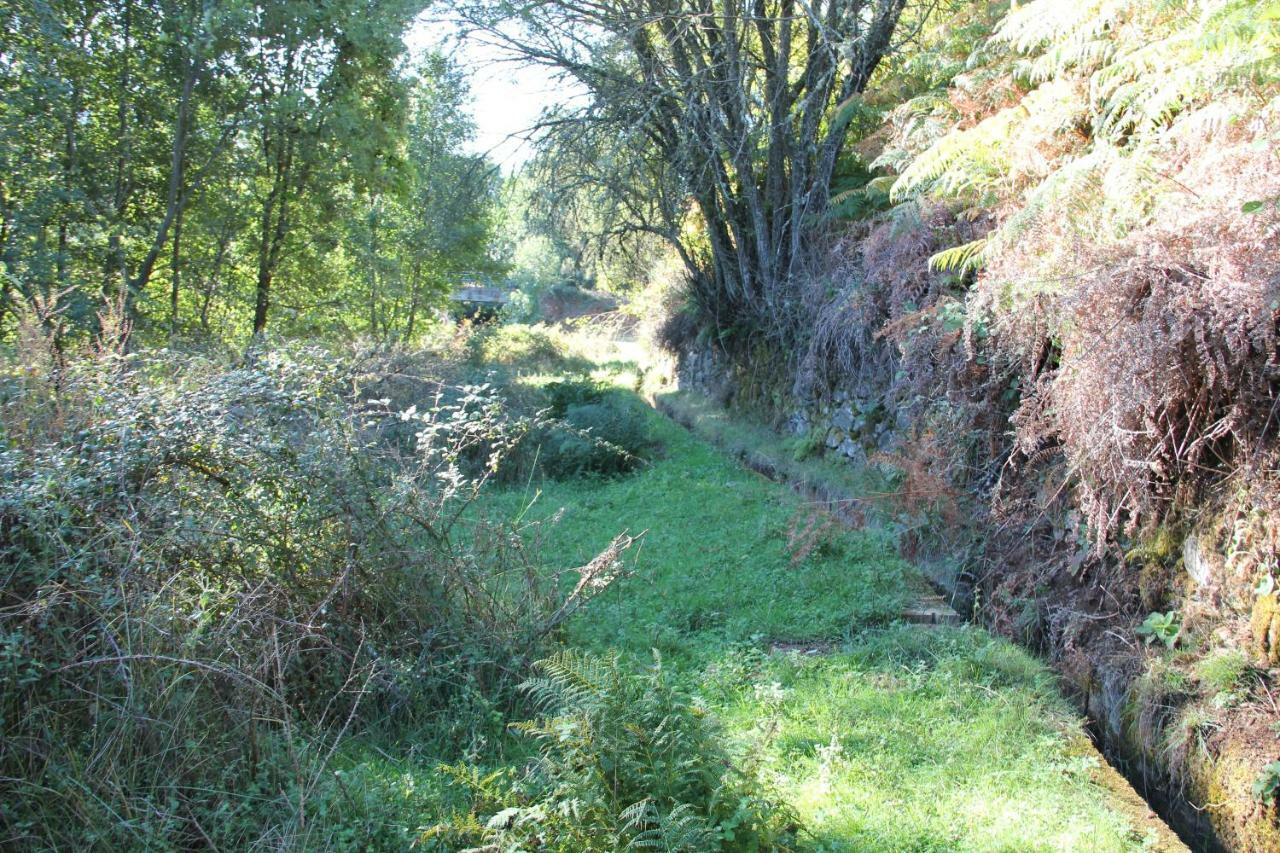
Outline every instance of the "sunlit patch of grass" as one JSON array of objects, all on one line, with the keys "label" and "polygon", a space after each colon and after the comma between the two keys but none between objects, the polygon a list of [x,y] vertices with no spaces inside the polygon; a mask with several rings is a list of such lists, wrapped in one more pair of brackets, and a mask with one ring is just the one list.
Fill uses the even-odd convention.
[{"label": "sunlit patch of grass", "polygon": [[[653,432],[666,449],[654,464],[624,478],[547,483],[525,517],[563,516],[549,532],[544,557],[553,564],[583,563],[619,530],[649,531],[632,565],[635,575],[609,591],[569,625],[569,642],[594,649],[619,648],[640,663],[655,649],[723,723],[743,761],[761,761],[781,797],[799,812],[806,829],[806,850],[1122,850],[1142,847],[1127,821],[1090,776],[1094,760],[1073,749],[1082,730],[1045,667],[1015,647],[974,628],[936,631],[894,623],[919,578],[897,555],[892,536],[875,527],[838,533],[834,545],[792,562],[785,531],[801,499],[740,465],[666,419],[654,415]],[[774,639],[834,643],[831,654],[771,652]],[[495,498],[492,507],[515,513],[527,506],[530,493],[513,491]]]},{"label": "sunlit patch of grass", "polygon": [[[694,653],[698,647],[745,640],[754,636],[788,639],[838,639],[867,626],[886,623],[899,614],[908,597],[906,566],[894,552],[889,535],[874,530],[835,533],[829,547],[813,552],[797,564],[788,549],[787,528],[800,499],[740,466],[666,419],[651,413],[653,433],[664,449],[661,458],[629,477],[610,480],[582,480],[546,484],[524,517],[533,519],[562,513],[560,522],[549,530],[547,557],[555,564],[586,563],[617,531],[648,531],[634,561],[635,578],[595,602],[571,628],[573,639],[587,646],[616,646],[641,653],[654,646],[665,653]],[[514,513],[529,493],[514,491],[496,499]]]},{"label": "sunlit patch of grass", "polygon": [[[797,809],[819,850],[894,849],[1132,849],[1139,846],[1124,818],[1108,806],[1105,792],[1090,781],[1091,761],[1071,751],[1069,734],[1080,727],[1040,666],[1010,645],[972,628],[935,631],[902,626],[860,635],[835,654],[820,656],[732,651],[709,667],[702,681],[709,702],[736,735],[759,746],[785,799]],[[759,720],[777,719],[771,738],[758,735]]]}]

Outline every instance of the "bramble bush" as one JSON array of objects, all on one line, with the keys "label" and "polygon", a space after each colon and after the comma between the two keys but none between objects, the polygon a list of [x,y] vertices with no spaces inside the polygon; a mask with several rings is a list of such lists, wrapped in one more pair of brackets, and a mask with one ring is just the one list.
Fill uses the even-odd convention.
[{"label": "bramble bush", "polygon": [[562,423],[548,436],[542,448],[542,465],[545,472],[554,478],[596,475],[607,476],[627,473],[640,466],[654,444],[648,420],[638,408],[643,404],[628,399],[620,392],[611,392],[592,402],[575,403],[567,406]]},{"label": "bramble bush", "polygon": [[342,358],[313,349],[257,350],[238,363],[175,350],[128,356],[109,348],[81,358],[49,353],[37,327],[0,379],[0,678],[0,821],[7,844],[56,847],[361,846],[377,841],[363,830],[343,836],[318,810],[339,799],[329,762],[353,734],[391,726],[462,746],[495,718],[472,710],[509,703],[528,663],[548,651],[561,622],[618,576],[623,540],[585,568],[572,594],[562,594],[561,574],[538,565],[536,533],[472,513],[474,498],[529,429],[527,420],[511,415],[491,388],[467,387],[405,411],[360,394],[359,371]]},{"label": "bramble bush", "polygon": [[532,477],[541,476],[556,480],[584,477],[610,477],[629,473],[644,465],[657,446],[644,405],[625,392],[603,386],[587,378],[577,377],[548,383],[517,403],[523,409],[526,432],[516,448],[507,458],[499,476],[504,482],[526,482]]}]

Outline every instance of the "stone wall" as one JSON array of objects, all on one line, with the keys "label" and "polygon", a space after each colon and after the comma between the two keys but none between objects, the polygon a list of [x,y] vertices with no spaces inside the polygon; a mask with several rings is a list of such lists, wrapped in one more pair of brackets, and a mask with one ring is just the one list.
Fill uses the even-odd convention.
[{"label": "stone wall", "polygon": [[[838,454],[856,463],[865,463],[869,455],[888,448],[893,442],[896,427],[900,426],[878,400],[869,401],[857,398],[846,390],[834,389],[827,399],[788,399],[784,409],[785,431],[799,437],[811,436],[834,454]],[[677,369],[677,387],[681,390],[695,390],[723,404],[730,404],[738,395],[740,380],[727,363],[727,358],[706,346],[681,352]]]}]

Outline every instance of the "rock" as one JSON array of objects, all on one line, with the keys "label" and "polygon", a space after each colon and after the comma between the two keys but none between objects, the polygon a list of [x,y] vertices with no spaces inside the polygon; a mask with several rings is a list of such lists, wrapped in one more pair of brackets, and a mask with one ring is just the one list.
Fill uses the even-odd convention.
[{"label": "rock", "polygon": [[1198,537],[1193,534],[1187,537],[1183,546],[1183,560],[1185,569],[1195,583],[1201,587],[1208,585],[1212,579],[1213,567],[1208,555],[1202,550]]},{"label": "rock", "polygon": [[840,445],[838,449],[841,454],[850,459],[860,463],[865,462],[865,452],[862,446],[851,438],[847,438]]},{"label": "rock", "polygon": [[828,448],[835,449],[839,447],[847,438],[846,434],[837,428],[833,428],[828,431],[825,443]]},{"label": "rock", "polygon": [[832,418],[832,425],[846,432],[852,431],[854,423],[854,416],[851,406],[845,405],[836,411]]},{"label": "rock", "polygon": [[1273,666],[1280,664],[1280,597],[1274,591],[1266,595],[1258,596],[1252,610],[1250,623],[1255,652]]}]

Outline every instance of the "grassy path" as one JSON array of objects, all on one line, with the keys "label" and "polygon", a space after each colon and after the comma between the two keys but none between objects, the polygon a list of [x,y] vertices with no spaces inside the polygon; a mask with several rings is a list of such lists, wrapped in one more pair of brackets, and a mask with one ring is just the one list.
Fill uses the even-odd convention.
[{"label": "grassy path", "polygon": [[807,830],[806,845],[813,850],[1124,850],[1165,848],[1157,828],[1101,784],[1097,756],[1082,747],[1081,724],[1042,665],[1014,646],[971,627],[930,629],[896,623],[895,618],[923,583],[899,557],[887,532],[824,527],[787,488],[767,481],[657,413],[646,413],[664,450],[652,465],[622,479],[546,483],[528,509],[530,494],[517,490],[495,496],[492,509],[533,518],[563,517],[548,529],[545,557],[561,565],[584,563],[621,530],[648,531],[632,565],[634,577],[616,585],[570,624],[570,643],[589,649],[617,648],[641,665],[655,650],[724,725],[747,759],[762,762],[778,791],[799,813]]}]

